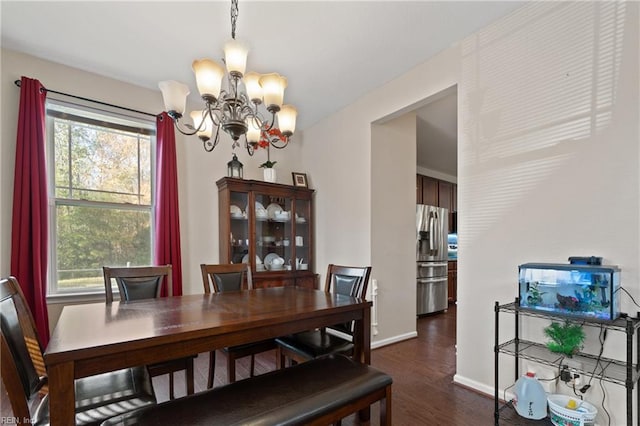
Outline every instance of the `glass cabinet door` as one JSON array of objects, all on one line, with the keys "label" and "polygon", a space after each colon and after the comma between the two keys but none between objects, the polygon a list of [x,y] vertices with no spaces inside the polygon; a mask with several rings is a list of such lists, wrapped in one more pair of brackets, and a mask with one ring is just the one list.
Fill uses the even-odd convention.
[{"label": "glass cabinet door", "polygon": [[229,258],[232,263],[248,263],[249,257],[249,248],[250,240],[248,213],[246,209],[248,202],[248,193],[240,192],[230,192],[230,249]]},{"label": "glass cabinet door", "polygon": [[295,204],[294,220],[295,224],[295,235],[292,243],[295,245],[295,254],[296,258],[293,263],[296,270],[309,270],[312,266],[309,264],[311,260],[311,253],[310,248],[312,244],[310,228],[310,223],[311,206],[309,200],[300,199],[296,199]]},{"label": "glass cabinet door", "polygon": [[292,199],[288,197],[283,197],[256,193],[255,218],[256,242],[256,273],[271,271],[283,271],[292,270],[291,264],[296,260],[291,261],[292,255],[292,229],[291,225],[292,207]]}]

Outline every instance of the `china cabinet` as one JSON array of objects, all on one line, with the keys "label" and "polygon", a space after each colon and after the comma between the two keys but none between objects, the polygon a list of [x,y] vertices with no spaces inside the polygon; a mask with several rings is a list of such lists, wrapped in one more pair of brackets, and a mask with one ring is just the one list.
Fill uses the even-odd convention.
[{"label": "china cabinet", "polygon": [[248,263],[251,267],[254,287],[299,286],[310,288],[317,288],[317,276],[314,272],[313,189],[253,180],[247,180],[225,177],[217,182],[219,198],[219,235],[220,263]]}]

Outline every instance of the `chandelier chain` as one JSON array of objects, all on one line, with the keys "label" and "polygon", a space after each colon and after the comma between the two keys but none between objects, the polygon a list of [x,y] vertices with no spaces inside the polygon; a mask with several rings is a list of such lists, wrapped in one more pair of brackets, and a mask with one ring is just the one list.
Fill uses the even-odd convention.
[{"label": "chandelier chain", "polygon": [[236,26],[236,22],[238,17],[238,0],[231,0],[231,33],[232,39],[235,39]]}]

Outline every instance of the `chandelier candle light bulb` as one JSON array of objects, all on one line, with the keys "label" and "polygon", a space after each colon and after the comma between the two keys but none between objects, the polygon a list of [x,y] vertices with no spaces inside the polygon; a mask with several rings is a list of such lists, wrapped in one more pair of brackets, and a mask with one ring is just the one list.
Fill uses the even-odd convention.
[{"label": "chandelier candle light bulb", "polygon": [[243,43],[234,39],[230,39],[224,46],[225,62],[228,72],[231,74],[237,73],[241,77],[245,74],[248,52],[248,47]]},{"label": "chandelier candle light bulb", "polygon": [[224,45],[224,61],[227,73],[225,79],[225,68],[211,59],[203,59],[195,60],[192,65],[198,90],[205,104],[205,109],[189,114],[193,120],[194,126],[186,124],[181,128],[180,121],[185,111],[186,99],[190,92],[187,85],[174,81],[163,81],[159,83],[168,115],[173,119],[176,129],[184,135],[198,135],[206,151],[210,152],[216,147],[220,136],[220,129],[229,134],[233,141],[233,148],[239,145],[239,137],[245,136],[244,146],[250,155],[254,155],[254,149],[263,142],[280,150],[286,147],[295,129],[297,110],[291,106],[283,104],[287,79],[276,73],[262,74],[251,72],[245,74],[247,62],[248,49],[245,44],[235,39],[235,30],[238,13],[238,0],[231,0],[231,40]]},{"label": "chandelier candle light bulb", "polygon": [[270,73],[262,76],[259,81],[263,91],[264,102],[269,110],[273,109],[277,112],[282,105],[284,96],[284,90],[287,86],[287,82],[286,78],[276,73]]},{"label": "chandelier candle light bulb", "polygon": [[297,112],[296,108],[291,105],[283,105],[277,115],[279,123],[280,129],[283,135],[289,137],[293,134],[295,128],[296,122]]},{"label": "chandelier candle light bulb", "polygon": [[260,140],[262,132],[260,127],[256,124],[255,120],[248,117],[246,122],[248,129],[246,134],[246,138],[249,143],[256,143]]},{"label": "chandelier candle light bulb", "polygon": [[165,105],[166,112],[172,112],[177,115],[182,116],[182,115],[186,108],[186,101],[187,97],[190,93],[188,86],[176,81],[170,80],[168,81],[163,81],[159,83],[159,88],[161,89]]},{"label": "chandelier candle light bulb", "polygon": [[245,90],[246,88],[248,98],[254,103],[258,104],[262,103],[263,91],[260,81],[261,75],[255,72],[250,72],[245,75],[243,79],[245,84]]},{"label": "chandelier candle light bulb", "polygon": [[190,115],[192,119],[194,124],[194,128],[201,130],[197,132],[197,136],[201,139],[209,140],[212,136],[213,130],[213,123],[210,117],[206,114],[206,110],[193,110]]},{"label": "chandelier candle light bulb", "polygon": [[219,97],[222,85],[222,80],[224,76],[224,68],[214,61],[207,59],[203,59],[193,61],[192,68],[196,78],[196,84],[199,92],[202,98],[206,99],[210,98],[214,102]]}]

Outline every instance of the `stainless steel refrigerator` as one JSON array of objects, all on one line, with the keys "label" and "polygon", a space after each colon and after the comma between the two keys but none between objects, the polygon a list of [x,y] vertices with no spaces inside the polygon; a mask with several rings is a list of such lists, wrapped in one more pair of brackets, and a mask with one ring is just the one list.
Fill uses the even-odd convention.
[{"label": "stainless steel refrigerator", "polygon": [[417,227],[416,249],[417,255],[417,314],[421,315],[446,310],[448,305],[448,292],[447,288],[448,272],[448,244],[447,240],[448,234],[448,209],[426,205],[417,205],[416,219]]}]

